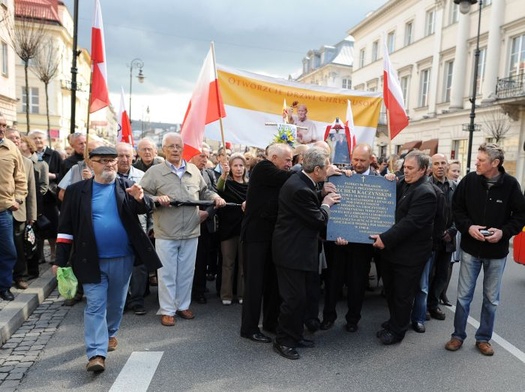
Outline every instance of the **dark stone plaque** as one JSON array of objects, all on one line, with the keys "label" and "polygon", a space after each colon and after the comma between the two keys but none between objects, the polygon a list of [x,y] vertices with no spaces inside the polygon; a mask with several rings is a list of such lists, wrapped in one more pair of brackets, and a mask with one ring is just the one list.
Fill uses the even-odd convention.
[{"label": "dark stone plaque", "polygon": [[395,223],[396,191],[396,181],[390,181],[380,176],[354,174],[350,177],[343,175],[330,177],[329,181],[335,185],[341,197],[341,203],[332,206],[327,231],[327,240],[334,241],[339,237],[343,238],[352,243],[363,243],[370,244],[374,242],[368,237],[373,234],[380,234],[390,228]]}]

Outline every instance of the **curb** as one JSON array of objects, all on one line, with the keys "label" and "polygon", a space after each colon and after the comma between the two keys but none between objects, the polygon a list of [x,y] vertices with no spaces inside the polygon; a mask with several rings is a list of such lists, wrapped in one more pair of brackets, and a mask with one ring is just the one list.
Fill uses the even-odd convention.
[{"label": "curb", "polygon": [[4,344],[28,318],[31,314],[49,295],[56,287],[56,280],[52,273],[51,267],[38,278],[33,281],[27,289],[17,295],[14,300],[8,303],[0,312],[0,344]]}]

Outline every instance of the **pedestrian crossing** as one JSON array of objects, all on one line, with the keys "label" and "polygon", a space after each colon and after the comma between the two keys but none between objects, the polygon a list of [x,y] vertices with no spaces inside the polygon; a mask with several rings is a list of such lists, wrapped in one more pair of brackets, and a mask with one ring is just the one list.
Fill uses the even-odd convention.
[{"label": "pedestrian crossing", "polygon": [[153,377],[163,355],[163,352],[133,352],[130,356],[111,388],[109,392],[143,392],[147,391]]}]

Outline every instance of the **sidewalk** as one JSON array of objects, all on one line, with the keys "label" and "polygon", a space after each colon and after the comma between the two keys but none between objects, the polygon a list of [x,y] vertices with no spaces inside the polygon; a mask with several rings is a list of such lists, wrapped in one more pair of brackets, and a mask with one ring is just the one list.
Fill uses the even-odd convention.
[{"label": "sidewalk", "polygon": [[[14,301],[8,301],[0,300],[0,344],[4,344],[29,317],[38,306],[46,299],[56,286],[56,280],[52,273],[50,264],[46,263],[40,265],[40,274],[39,278],[28,281],[29,287],[25,290],[20,290],[13,287],[11,290],[15,297]],[[49,255],[45,256],[49,259]]]}]

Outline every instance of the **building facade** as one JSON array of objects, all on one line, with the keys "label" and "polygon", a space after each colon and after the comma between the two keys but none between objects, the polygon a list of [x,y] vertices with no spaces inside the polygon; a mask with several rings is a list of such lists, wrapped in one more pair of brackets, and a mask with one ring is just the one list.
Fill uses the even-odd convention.
[{"label": "building facade", "polygon": [[17,96],[15,72],[15,63],[16,55],[10,43],[11,42],[8,27],[14,25],[14,0],[0,0],[0,18],[7,18],[8,22],[0,22],[0,111],[6,119],[9,126],[16,122],[16,116]]},{"label": "building facade", "polygon": [[[440,152],[463,163],[463,174],[467,159],[468,127],[472,105],[470,100],[476,86],[475,128],[471,160],[473,169],[478,146],[485,141],[496,141],[506,150],[505,169],[524,184],[525,146],[525,86],[524,82],[525,54],[525,8],[521,0],[484,0],[480,14],[479,3],[472,6],[469,14],[463,15],[453,0],[391,0],[347,32],[354,37],[356,58],[352,76],[354,90],[382,90],[383,51],[388,50],[392,64],[398,73],[410,125],[392,140],[392,152],[405,151],[411,147],[418,147],[429,152]],[[387,153],[388,135],[380,132],[377,144],[380,153]],[[480,15],[478,77],[474,80],[474,67]]]}]

